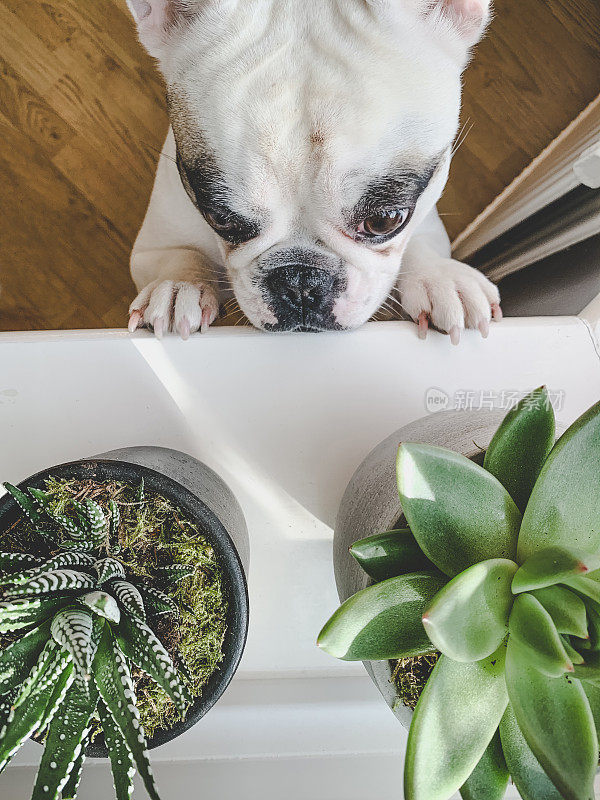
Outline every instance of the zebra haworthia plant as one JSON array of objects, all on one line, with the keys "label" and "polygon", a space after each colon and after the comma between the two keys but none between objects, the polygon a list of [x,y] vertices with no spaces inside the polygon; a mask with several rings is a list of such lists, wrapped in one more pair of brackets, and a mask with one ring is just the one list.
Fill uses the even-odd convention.
[{"label": "zebra haworthia plant", "polygon": [[131,671],[133,665],[143,671],[168,694],[182,714],[192,700],[167,650],[151,628],[157,615],[177,612],[177,604],[161,589],[190,575],[193,568],[181,564],[157,569],[154,585],[127,575],[124,565],[116,558],[103,556],[108,542],[115,542],[111,552],[118,550],[119,510],[111,500],[108,517],[94,500],[72,501],[73,515],[54,513],[47,494],[31,487],[26,494],[11,484],[4,484],[45,542],[48,555],[44,560],[30,553],[0,552],[0,634],[11,634],[12,641],[0,654],[0,772],[4,769],[21,745],[32,735],[45,737],[45,746],[31,800],[50,800],[75,798],[94,716],[99,718],[111,763],[117,800],[128,800],[133,790],[133,776],[137,768],[152,800],[159,800],[149,762]]},{"label": "zebra haworthia plant", "polygon": [[491,442],[481,466],[454,452],[422,444],[402,444],[398,450],[397,475],[400,500],[409,527],[364,539],[354,544],[350,551],[374,582],[347,600],[333,615],[319,634],[318,645],[331,655],[348,660],[382,660],[441,653],[416,705],[409,733],[405,767],[406,800],[447,800],[459,789],[464,800],[501,800],[511,775],[524,800],[591,800],[598,759],[598,727],[600,718],[600,403],[588,410],[554,444],[555,422],[547,393],[542,386],[507,414]]}]

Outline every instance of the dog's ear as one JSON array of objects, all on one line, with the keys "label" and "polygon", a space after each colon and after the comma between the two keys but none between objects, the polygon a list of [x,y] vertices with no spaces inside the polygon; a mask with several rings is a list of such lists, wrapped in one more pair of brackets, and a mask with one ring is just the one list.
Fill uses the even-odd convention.
[{"label": "dog's ear", "polygon": [[162,47],[167,41],[170,33],[180,25],[192,19],[198,12],[202,0],[126,0],[137,26],[139,39],[151,55],[159,58]]},{"label": "dog's ear", "polygon": [[[489,21],[491,13],[491,0],[402,0],[403,4],[414,9],[416,13],[425,18],[439,30],[447,32],[459,38],[462,44],[471,47],[481,38]],[[366,0],[370,5],[382,7],[391,3],[398,4],[401,0]]]},{"label": "dog's ear", "polygon": [[479,41],[483,34],[490,19],[491,13],[491,0],[428,0],[424,5],[426,14],[440,24],[450,26],[460,37],[467,47],[471,47]]}]

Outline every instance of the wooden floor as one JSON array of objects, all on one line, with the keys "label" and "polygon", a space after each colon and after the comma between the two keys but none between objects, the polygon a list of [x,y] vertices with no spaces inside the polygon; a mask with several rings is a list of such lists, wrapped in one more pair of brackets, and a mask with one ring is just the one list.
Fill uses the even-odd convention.
[{"label": "wooden floor", "polygon": [[[133,288],[128,273],[128,253],[143,216],[152,183],[156,158],[166,129],[163,88],[152,63],[137,42],[124,0],[0,0],[0,330],[123,327]],[[450,233],[458,233],[600,90],[600,4],[595,0],[496,0],[496,17],[466,76],[464,118],[472,127],[454,162],[450,182],[441,205]]]}]

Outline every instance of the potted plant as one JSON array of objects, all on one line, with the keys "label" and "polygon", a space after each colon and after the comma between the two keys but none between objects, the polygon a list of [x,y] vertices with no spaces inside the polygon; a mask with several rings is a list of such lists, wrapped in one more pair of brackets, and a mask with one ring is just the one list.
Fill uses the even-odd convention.
[{"label": "potted plant", "polygon": [[589,800],[593,795],[593,781],[598,762],[598,727],[600,716],[600,402],[583,415],[554,444],[554,417],[545,389],[541,387],[509,412],[492,438],[481,465],[453,451],[428,444],[403,442],[398,449],[396,467],[398,493],[407,526],[357,543],[350,552],[374,582],[347,599],[324,626],[317,643],[336,658],[368,661],[428,657],[436,662],[420,694],[410,725],[405,765],[405,797],[409,800],[448,800],[459,788],[465,800],[500,800],[511,775],[524,800]]},{"label": "potted plant", "polygon": [[[0,771],[29,737],[45,744],[32,799],[75,799],[85,756],[109,756],[118,800],[130,797],[136,767],[152,800],[159,800],[146,751],[181,734],[201,718],[223,692],[237,668],[244,647],[248,625],[246,580],[238,553],[220,517],[198,496],[167,475],[134,462],[106,457],[64,464],[42,471],[17,486],[5,483],[8,493],[0,502]],[[204,484],[238,505],[224,483],[212,472]],[[173,458],[173,451],[152,451],[154,456]],[[220,516],[245,523],[235,511]],[[215,492],[206,490],[204,500],[215,501]],[[208,469],[191,459],[200,475]]]}]

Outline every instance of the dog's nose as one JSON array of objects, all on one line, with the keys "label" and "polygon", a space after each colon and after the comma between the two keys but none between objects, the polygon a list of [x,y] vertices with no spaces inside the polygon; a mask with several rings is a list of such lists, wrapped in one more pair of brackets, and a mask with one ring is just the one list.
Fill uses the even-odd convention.
[{"label": "dog's nose", "polygon": [[321,313],[333,294],[335,276],[330,272],[321,269],[293,265],[271,270],[267,276],[265,282],[273,297],[278,299],[279,303],[285,306],[286,314],[294,314],[305,324],[310,315]]}]

